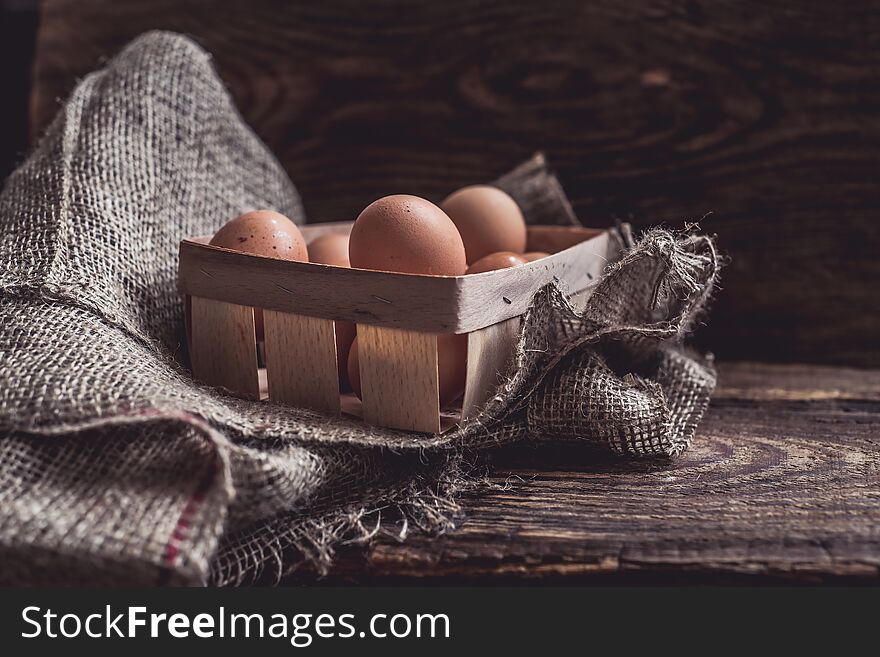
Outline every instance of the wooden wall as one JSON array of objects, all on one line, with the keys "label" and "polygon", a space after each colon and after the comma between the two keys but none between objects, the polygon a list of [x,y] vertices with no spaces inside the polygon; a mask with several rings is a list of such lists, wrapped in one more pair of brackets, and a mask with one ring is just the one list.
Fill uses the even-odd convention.
[{"label": "wooden wall", "polygon": [[38,42],[32,117],[35,132],[46,124],[76,80],[145,29],[166,28],[187,33],[209,49],[248,121],[278,155],[299,188],[311,220],[350,219],[376,196],[403,191],[436,198],[462,184],[491,179],[537,150],[546,151],[584,223],[603,226],[617,216],[642,227],[698,221],[732,258],[708,327],[702,328],[698,339],[722,358],[826,362],[880,367],[880,259],[880,11],[874,3],[669,1],[459,0],[428,2],[332,0],[317,3],[222,0],[46,0]]},{"label": "wooden wall", "polygon": [[3,126],[0,130],[0,184],[25,157],[28,147],[28,99],[30,92],[34,45],[39,13],[36,0],[0,0],[0,81],[3,91]]}]

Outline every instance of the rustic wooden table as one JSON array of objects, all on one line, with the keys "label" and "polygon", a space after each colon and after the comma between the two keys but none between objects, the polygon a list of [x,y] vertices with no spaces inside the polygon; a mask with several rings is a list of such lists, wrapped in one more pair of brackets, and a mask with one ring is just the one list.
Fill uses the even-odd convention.
[{"label": "rustic wooden table", "polygon": [[349,548],[325,583],[529,583],[719,583],[723,582],[880,583],[880,372],[828,367],[727,363],[720,366],[720,384],[709,411],[689,452],[671,464],[627,462],[599,457],[577,447],[509,449],[493,457],[490,489],[464,498],[465,517],[458,530],[436,539],[412,534],[403,544],[385,538],[367,551]]}]

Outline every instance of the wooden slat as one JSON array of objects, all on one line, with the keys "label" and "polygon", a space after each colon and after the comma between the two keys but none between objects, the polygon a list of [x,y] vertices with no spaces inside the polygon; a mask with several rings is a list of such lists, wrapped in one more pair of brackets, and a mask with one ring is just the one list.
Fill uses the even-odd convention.
[{"label": "wooden slat", "polygon": [[268,310],[264,310],[265,348],[269,399],[330,414],[339,414],[340,402],[334,321]]},{"label": "wooden slat", "polygon": [[[205,237],[181,241],[178,286],[182,293],[234,303],[249,303],[262,308],[313,316],[437,334],[469,332],[523,314],[530,304],[534,293],[550,282],[558,280],[571,292],[583,289],[597,279],[614,253],[615,247],[607,232],[584,228],[560,227],[543,227],[540,233],[545,238],[555,232],[559,233],[559,245],[575,243],[559,253],[517,267],[458,277],[426,276],[365,270],[260,257],[205,245]],[[302,230],[308,239],[309,226]]]},{"label": "wooden slat", "polygon": [[193,296],[191,300],[192,347],[191,358],[194,378],[204,384],[217,387],[222,387],[239,396],[251,399],[259,399],[254,313],[252,308]]},{"label": "wooden slat", "polygon": [[521,317],[516,317],[468,334],[468,353],[466,386],[462,408],[462,418],[466,419],[476,414],[494,393],[503,377],[508,373],[514,358],[517,338],[521,322]]},{"label": "wooden slat", "polygon": [[440,432],[439,388],[437,352],[437,340],[436,335],[358,324],[358,350],[364,419],[370,424],[400,429],[428,432]]}]

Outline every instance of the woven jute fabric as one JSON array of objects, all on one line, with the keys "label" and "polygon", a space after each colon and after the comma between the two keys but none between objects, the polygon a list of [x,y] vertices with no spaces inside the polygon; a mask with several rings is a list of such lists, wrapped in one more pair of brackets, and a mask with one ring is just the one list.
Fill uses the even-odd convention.
[{"label": "woven jute fabric", "polygon": [[[716,381],[711,361],[685,350],[680,343],[711,294],[718,268],[714,245],[707,237],[653,231],[636,242],[619,230],[622,258],[610,264],[587,302],[576,309],[560,286],[550,285],[536,296],[524,320],[514,368],[480,415],[443,435],[401,433],[268,402],[247,402],[195,384],[181,363],[184,306],[176,287],[177,249],[182,237],[210,234],[230,218],[250,209],[273,208],[302,223],[305,219],[297,192],[276,160],[240,118],[204,51],[183,36],[151,32],[136,40],[101,70],[81,81],[27,161],[6,182],[0,201],[0,575],[2,583],[175,584],[230,584],[277,578],[302,564],[326,569],[339,542],[368,540],[379,532],[446,531],[460,522],[456,494],[475,480],[471,465],[481,452],[516,441],[577,440],[592,442],[626,455],[672,457],[687,448]],[[520,202],[528,221],[571,224],[574,214],[542,158],[535,158],[495,182]]]}]

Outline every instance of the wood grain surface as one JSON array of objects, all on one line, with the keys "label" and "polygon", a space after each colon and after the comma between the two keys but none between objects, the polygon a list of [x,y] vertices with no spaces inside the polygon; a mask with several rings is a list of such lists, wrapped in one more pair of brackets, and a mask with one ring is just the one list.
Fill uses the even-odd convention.
[{"label": "wood grain surface", "polygon": [[266,310],[264,314],[267,385],[268,397],[273,400],[333,415],[340,414],[340,386],[336,347],[335,325],[333,321],[305,316]]},{"label": "wood grain surface", "polygon": [[221,387],[236,395],[251,399],[260,399],[260,391],[257,370],[257,357],[254,312],[253,308],[199,297],[191,297],[191,317],[192,346],[190,355],[194,378],[200,383],[214,387]]},{"label": "wood grain surface", "polygon": [[438,369],[438,344],[436,335],[358,324],[356,341],[357,345],[364,420],[372,425],[415,431],[438,433],[441,428]]},{"label": "wood grain surface", "polygon": [[515,317],[468,334],[466,386],[462,403],[462,418],[466,419],[475,416],[496,392],[500,382],[506,378],[515,360],[517,342],[521,326],[521,317]]},{"label": "wood grain surface", "polygon": [[480,583],[543,582],[572,583],[721,582],[880,583],[880,372],[823,367],[722,364],[719,390],[689,452],[671,464],[614,460],[573,445],[512,448],[493,456],[489,489],[464,498],[464,516],[457,530],[435,539],[413,534],[403,543],[384,538],[367,552],[353,548],[343,552],[336,568],[324,582],[425,583],[430,581]]},{"label": "wood grain surface", "polygon": [[478,0],[414,3],[397,0],[336,0],[314,4],[223,0],[45,0],[38,40],[32,113],[34,132],[40,132],[76,81],[142,31],[159,27],[189,34],[209,50],[247,120],[278,155],[301,192],[310,218],[351,219],[373,199],[391,192],[416,193],[436,200],[462,184],[491,180],[539,149],[547,153],[583,222],[602,226],[617,216],[641,228],[661,223],[675,228],[690,220],[715,233],[731,259],[710,323],[699,338],[722,357],[880,365],[880,316],[875,305],[880,275],[880,182],[880,13],[873,2],[847,3],[844,8],[821,0],[718,2],[695,0],[584,2],[577,0],[485,2]]},{"label": "wood grain surface", "polygon": [[[592,285],[615,255],[617,247],[606,231],[578,227],[544,226],[528,228],[529,240],[534,235],[542,249],[558,246],[565,250],[516,267],[466,276],[446,277],[384,272],[268,258],[229,250],[209,245],[206,237],[181,241],[178,280],[179,291],[189,295],[316,317],[436,333],[465,333],[523,314],[531,304],[534,294],[553,280],[570,292],[578,292]],[[302,231],[308,241],[311,231],[318,226],[305,226]]]}]

